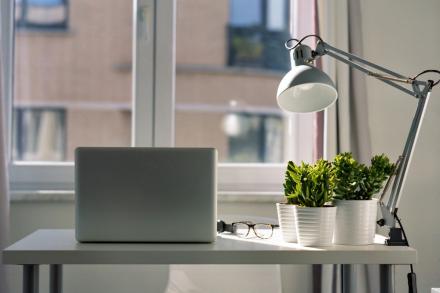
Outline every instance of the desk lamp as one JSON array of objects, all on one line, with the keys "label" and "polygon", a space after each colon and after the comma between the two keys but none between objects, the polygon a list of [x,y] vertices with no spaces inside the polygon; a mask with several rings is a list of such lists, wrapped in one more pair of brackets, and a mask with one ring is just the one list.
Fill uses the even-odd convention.
[{"label": "desk lamp", "polygon": [[[385,244],[390,245],[409,245],[397,214],[399,201],[419,131],[432,88],[438,84],[440,80],[435,82],[431,80],[419,80],[420,76],[426,73],[440,73],[438,70],[426,70],[413,77],[406,77],[397,73],[331,46],[324,42],[318,35],[308,35],[300,40],[290,39],[285,43],[286,47],[290,51],[291,65],[292,69],[284,76],[279,85],[277,93],[277,101],[280,108],[289,112],[302,113],[321,111],[330,106],[337,100],[338,94],[332,81],[329,76],[312,65],[313,61],[322,56],[327,55],[332,57],[385,83],[394,87],[418,100],[417,110],[413,119],[403,152],[398,161],[393,184],[387,203],[382,202],[390,181],[388,182],[379,200],[382,217],[377,223],[381,226],[387,225],[390,229],[389,238]],[[303,44],[303,40],[313,36],[318,39],[315,50]],[[398,221],[399,227],[395,226]],[[405,83],[407,87],[402,86]]]}]

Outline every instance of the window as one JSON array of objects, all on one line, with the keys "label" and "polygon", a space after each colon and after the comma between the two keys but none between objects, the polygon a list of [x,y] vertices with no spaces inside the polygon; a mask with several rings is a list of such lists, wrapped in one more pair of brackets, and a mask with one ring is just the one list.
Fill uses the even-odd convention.
[{"label": "window", "polygon": [[22,161],[63,161],[66,157],[66,117],[64,109],[25,108],[15,107],[13,115],[13,145],[12,156],[13,160]]},{"label": "window", "polygon": [[[16,126],[13,130],[14,142],[13,149],[19,151],[13,159],[19,161],[73,161],[74,149],[78,146],[129,146],[131,139],[131,54],[132,8],[118,1],[108,7],[104,5],[90,6],[87,1],[71,1],[72,10],[82,12],[73,14],[71,20],[72,34],[46,34],[37,30],[31,34],[19,31],[15,36],[15,79],[13,105]],[[59,155],[59,148],[52,147],[53,154],[47,154],[43,156],[37,154],[20,156],[20,149],[37,151],[38,145],[49,139],[62,143],[63,154]],[[65,4],[64,0],[21,0],[23,5],[41,5],[41,7],[51,7],[61,4]],[[47,109],[64,109],[56,113]],[[98,12],[100,17],[95,17]]]},{"label": "window", "polygon": [[68,25],[68,0],[16,0],[15,17],[16,15],[16,25],[18,28],[37,29],[66,29]]},{"label": "window", "polygon": [[247,113],[231,113],[224,116],[222,123],[222,128],[228,137],[228,141],[229,155],[226,162],[244,162],[275,163],[283,161],[283,123],[282,118],[278,115]]},{"label": "window", "polygon": [[[210,146],[218,148],[220,153],[219,180],[219,192],[272,192],[281,190],[279,178],[283,177],[286,134],[286,118],[277,106],[275,96],[277,86],[285,70],[275,58],[267,58],[245,66],[229,64],[229,27],[240,24],[240,16],[246,24],[258,15],[232,16],[235,5],[224,1],[182,0],[172,1],[137,0],[135,10],[125,1],[78,1],[69,1],[71,34],[48,34],[37,32],[29,34],[16,30],[14,42],[7,47],[14,52],[15,64],[3,66],[3,72],[15,74],[13,95],[9,95],[11,107],[11,178],[13,190],[55,189],[66,190],[73,188],[73,153],[76,146]],[[261,34],[286,33],[287,11],[280,8],[286,1],[262,1],[259,13]],[[38,142],[43,140],[46,133],[53,137],[50,156],[39,156]],[[264,50],[268,50],[270,42],[264,41]],[[234,120],[238,122],[239,132],[234,129]],[[25,120],[39,121],[37,126]],[[283,49],[284,58],[288,59],[288,53]],[[175,45],[176,49],[175,61],[172,57]],[[278,45],[283,46],[284,36]],[[56,122],[44,123],[45,119]]]},{"label": "window", "polygon": [[[132,119],[133,115],[132,88],[132,54],[133,8],[130,2],[111,0],[111,5],[105,1],[29,0],[21,0],[15,4],[15,12],[7,17],[15,16],[14,24],[17,29],[8,48],[13,51],[13,63],[5,66],[2,73],[8,72],[14,76],[13,90],[8,94],[10,102],[10,158],[11,190],[23,189],[27,190],[40,189],[73,189],[73,169],[74,149],[79,146],[130,146],[132,138]],[[58,34],[47,33],[46,29],[67,28],[68,10],[70,10],[69,25],[71,32]],[[151,127],[152,123],[147,120],[142,130]],[[138,137],[148,136],[148,132],[143,134],[140,129]],[[29,33],[27,28],[38,28]],[[150,78],[145,73],[143,79]]]},{"label": "window", "polygon": [[283,44],[290,36],[288,22],[289,5],[287,0],[261,0],[257,1],[237,0],[230,0],[230,7],[228,31],[228,66],[236,66],[253,67],[284,71],[289,70],[289,59]]},{"label": "window", "polygon": [[256,1],[238,0],[207,2],[196,0],[177,0],[176,39],[176,116],[175,137],[177,146],[210,146],[218,149],[220,163],[270,163],[279,164],[284,162],[285,142],[287,128],[284,124],[286,119],[277,105],[275,96],[278,84],[290,65],[288,53],[284,46],[285,40],[289,38],[288,25],[288,0],[262,0]]}]

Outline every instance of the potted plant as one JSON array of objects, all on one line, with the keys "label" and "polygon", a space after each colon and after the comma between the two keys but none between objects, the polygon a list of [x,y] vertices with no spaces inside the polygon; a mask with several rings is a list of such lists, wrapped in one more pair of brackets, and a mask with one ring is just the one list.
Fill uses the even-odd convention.
[{"label": "potted plant", "polygon": [[343,153],[336,156],[333,163],[335,172],[335,198],[334,203],[338,207],[337,212],[334,240],[335,244],[358,245],[365,245],[373,243],[375,234],[378,201],[374,197],[382,188],[385,181],[393,174],[395,167],[384,154],[375,156],[371,160],[371,165],[367,166],[359,163],[354,159],[351,153]]},{"label": "potted plant", "polygon": [[332,165],[325,160],[320,159],[314,164],[303,163],[299,166],[290,161],[287,169],[288,177],[286,174],[285,190],[289,191],[288,196],[294,200],[297,205],[293,205],[297,231],[298,243],[304,246],[327,246],[332,244],[333,233],[336,213],[336,207],[330,205],[332,198],[334,186],[334,173]]},{"label": "potted plant", "polygon": [[287,242],[297,242],[296,222],[294,208],[298,204],[297,195],[294,189],[294,182],[292,177],[293,167],[294,166],[293,162],[289,161],[287,167],[285,174],[285,181],[283,185],[286,202],[284,203],[276,203],[279,223],[283,240]]}]

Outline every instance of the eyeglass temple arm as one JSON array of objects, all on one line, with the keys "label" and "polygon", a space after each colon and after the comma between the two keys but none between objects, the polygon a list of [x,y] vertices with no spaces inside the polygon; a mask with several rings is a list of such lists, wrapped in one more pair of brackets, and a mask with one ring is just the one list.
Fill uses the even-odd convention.
[{"label": "eyeglass temple arm", "polygon": [[[409,166],[411,162],[415,144],[417,140],[421,124],[423,120],[426,108],[428,103],[431,90],[433,86],[433,81],[428,81],[418,80],[407,77],[383,67],[370,62],[359,57],[336,48],[320,40],[314,52],[314,58],[319,57],[324,55],[328,55],[360,71],[400,90],[418,99],[418,104],[407,138],[398,168],[396,172],[390,195],[386,204],[383,201],[383,195],[380,199],[380,205],[383,218],[383,224],[392,227],[396,227],[395,215],[397,212],[402,190],[406,180]],[[412,85],[412,91],[396,83],[404,83]],[[372,71],[365,67],[373,68],[381,72],[380,73]]]}]

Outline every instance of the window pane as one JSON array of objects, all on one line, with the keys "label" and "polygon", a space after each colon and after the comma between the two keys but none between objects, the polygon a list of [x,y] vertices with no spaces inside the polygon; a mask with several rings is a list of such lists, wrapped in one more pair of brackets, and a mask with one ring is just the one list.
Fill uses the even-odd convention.
[{"label": "window pane", "polygon": [[230,9],[229,16],[229,24],[236,26],[257,26],[262,24],[262,0],[229,0]]},{"label": "window pane", "polygon": [[[282,77],[289,69],[288,53],[284,46],[284,41],[289,38],[287,24],[288,0],[263,0],[257,1],[237,0],[223,1],[177,0],[176,83],[176,146],[207,146],[216,147],[219,151],[219,160],[225,162],[282,162],[284,155],[285,119],[276,104],[276,92],[278,84]],[[279,21],[274,21],[273,17],[279,17]]]},{"label": "window pane", "polygon": [[65,109],[53,109],[23,108],[16,107],[13,114],[14,118],[13,124],[14,142],[13,157],[17,160],[27,160],[31,161],[36,160],[59,161],[64,160],[66,155],[65,151],[66,147],[65,126]]},{"label": "window pane", "polygon": [[18,28],[23,28],[54,29],[66,29],[68,24],[68,12],[69,4],[68,0],[16,0],[15,12],[16,20],[16,24]]},{"label": "window pane", "polygon": [[275,31],[281,31],[285,30],[288,26],[287,18],[288,12],[288,10],[286,6],[286,1],[284,0],[268,0],[267,19],[267,26],[268,30]]},{"label": "window pane", "polygon": [[131,1],[117,0],[110,5],[104,0],[89,1],[85,0],[20,0],[16,6],[15,69],[15,83],[13,129],[13,156],[14,160],[45,161],[73,161],[74,149],[78,146],[129,146],[131,139],[131,93],[132,5]]}]

